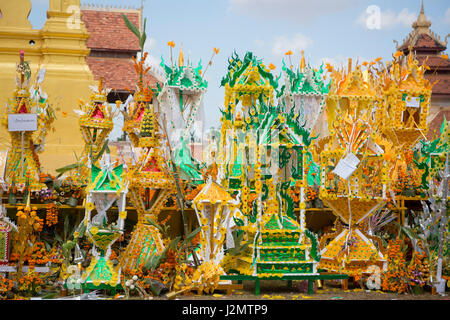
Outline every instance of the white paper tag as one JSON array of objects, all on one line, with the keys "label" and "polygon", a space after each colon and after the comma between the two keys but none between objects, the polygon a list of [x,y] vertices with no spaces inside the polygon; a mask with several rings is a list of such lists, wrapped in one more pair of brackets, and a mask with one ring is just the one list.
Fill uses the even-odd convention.
[{"label": "white paper tag", "polygon": [[351,174],[355,171],[360,161],[353,153],[349,153],[346,157],[340,160],[333,171],[333,173],[337,174],[338,175],[345,180],[347,180]]},{"label": "white paper tag", "polygon": [[410,101],[409,102],[407,97],[406,103],[406,107],[420,108],[418,107],[420,107],[420,97],[410,97]]},{"label": "white paper tag", "polygon": [[11,131],[36,131],[37,129],[37,114],[33,114],[26,113],[22,114],[8,114],[8,130]]},{"label": "white paper tag", "polygon": [[46,73],[46,69],[43,69],[39,70],[39,72],[37,76],[36,82],[38,83],[42,83],[44,79]]}]

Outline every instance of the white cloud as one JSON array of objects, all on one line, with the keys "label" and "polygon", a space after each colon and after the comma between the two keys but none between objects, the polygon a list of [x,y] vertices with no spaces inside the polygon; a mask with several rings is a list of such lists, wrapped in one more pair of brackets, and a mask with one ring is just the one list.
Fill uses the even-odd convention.
[{"label": "white cloud", "polygon": [[262,18],[277,19],[285,19],[297,22],[310,22],[320,15],[334,12],[343,11],[353,6],[356,2],[356,0],[317,0],[313,1],[307,0],[229,0],[229,10],[236,13],[252,15]]},{"label": "white cloud", "polygon": [[[397,14],[391,10],[382,11],[380,10],[377,12],[366,10],[359,15],[356,22],[362,26],[366,29],[389,29],[395,27],[399,25],[409,27],[411,27],[412,23],[417,19],[417,13],[411,12],[406,8],[404,8]],[[370,23],[373,25],[374,21],[377,21],[377,15],[379,12],[379,22],[377,27],[370,27]],[[370,20],[372,16],[374,20]]]},{"label": "white cloud", "polygon": [[450,24],[450,8],[448,8],[445,13],[444,18],[444,23],[449,24]]},{"label": "white cloud", "polygon": [[290,37],[283,35],[276,37],[272,49],[273,54],[277,56],[283,56],[289,49],[295,54],[299,54],[301,50],[304,50],[312,45],[313,41],[311,39],[300,33],[296,33],[293,37]]}]

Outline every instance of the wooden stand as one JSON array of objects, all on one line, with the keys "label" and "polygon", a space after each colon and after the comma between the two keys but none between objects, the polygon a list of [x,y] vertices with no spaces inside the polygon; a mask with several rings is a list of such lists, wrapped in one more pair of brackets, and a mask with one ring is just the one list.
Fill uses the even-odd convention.
[{"label": "wooden stand", "polygon": [[260,293],[260,280],[283,280],[288,281],[288,288],[292,288],[292,280],[308,280],[308,294],[314,294],[313,290],[314,280],[325,280],[340,279],[344,281],[348,284],[348,275],[344,274],[319,274],[317,275],[294,275],[278,277],[261,277],[246,275],[224,275],[219,278],[222,280],[237,280],[239,285],[244,280],[254,281],[255,285],[255,294],[257,297]]}]

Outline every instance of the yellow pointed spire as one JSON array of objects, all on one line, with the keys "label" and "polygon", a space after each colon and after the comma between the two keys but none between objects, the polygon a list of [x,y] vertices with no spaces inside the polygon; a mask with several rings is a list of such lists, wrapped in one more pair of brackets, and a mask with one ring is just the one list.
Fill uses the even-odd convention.
[{"label": "yellow pointed spire", "polygon": [[301,53],[302,55],[300,63],[300,70],[303,72],[305,68],[305,61],[304,54],[304,50],[302,50]]},{"label": "yellow pointed spire", "polygon": [[98,85],[98,94],[101,94],[102,93],[103,85],[103,77],[100,77]]},{"label": "yellow pointed spire", "polygon": [[180,46],[179,61],[179,67],[183,66],[184,64],[184,59],[182,45]]}]

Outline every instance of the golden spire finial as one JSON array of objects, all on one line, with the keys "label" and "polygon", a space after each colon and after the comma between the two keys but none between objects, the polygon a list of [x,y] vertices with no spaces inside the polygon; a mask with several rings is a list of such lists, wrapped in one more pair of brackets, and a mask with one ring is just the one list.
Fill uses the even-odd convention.
[{"label": "golden spire finial", "polygon": [[305,68],[305,61],[304,54],[304,50],[302,50],[301,53],[302,57],[301,55],[300,68],[300,70],[303,72]]},{"label": "golden spire finial", "polygon": [[179,67],[183,66],[184,64],[184,58],[183,54],[182,43],[180,46],[179,61]]},{"label": "golden spire finial", "polygon": [[432,24],[430,20],[428,20],[424,12],[424,7],[423,0],[421,2],[421,8],[420,13],[417,19],[412,25],[416,32],[421,33],[429,33],[429,28],[431,25]]},{"label": "golden spire finial", "polygon": [[100,77],[98,87],[98,94],[101,94],[102,93],[103,83],[103,77]]}]

